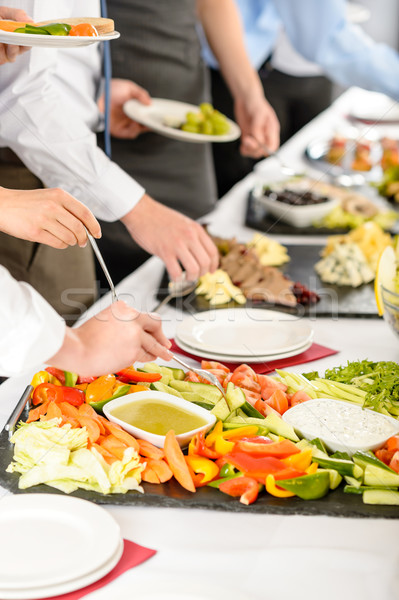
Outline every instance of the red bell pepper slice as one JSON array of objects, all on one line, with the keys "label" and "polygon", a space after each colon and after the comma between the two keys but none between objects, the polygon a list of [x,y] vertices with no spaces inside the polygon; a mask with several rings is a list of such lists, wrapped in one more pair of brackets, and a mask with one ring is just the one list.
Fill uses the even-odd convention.
[{"label": "red bell pepper slice", "polygon": [[219,486],[219,490],[231,496],[235,497],[240,496],[240,502],[244,504],[248,505],[256,501],[257,497],[258,497],[259,487],[257,480],[251,477],[244,476],[230,479],[228,481],[222,482]]},{"label": "red bell pepper slice", "polygon": [[217,452],[206,446],[204,436],[204,432],[199,432],[191,439],[188,450],[188,455],[197,455],[212,459],[216,459],[220,458],[220,453]]},{"label": "red bell pepper slice", "polygon": [[85,392],[77,388],[71,387],[64,387],[59,388],[62,390],[63,397],[62,401],[67,402],[72,405],[77,407],[85,403],[86,395],[85,397]]},{"label": "red bell pepper slice", "polygon": [[50,383],[42,383],[37,386],[34,391],[32,397],[32,404],[37,405],[47,401],[59,402],[63,401],[63,397],[62,386],[58,386],[54,384]]},{"label": "red bell pepper slice", "polygon": [[159,373],[150,373],[138,371],[132,367],[128,367],[116,373],[117,378],[121,381],[125,383],[146,382],[154,382],[159,381],[163,376]]},{"label": "red bell pepper slice", "polygon": [[79,385],[87,383],[87,384],[91,383],[97,379],[97,377],[95,376],[80,376],[79,374],[77,381],[77,385]]},{"label": "red bell pepper slice", "polygon": [[280,459],[273,457],[255,457],[241,451],[235,451],[224,456],[225,461],[233,465],[233,466],[247,475],[255,478],[263,483],[267,474],[275,474],[287,468],[287,467]]},{"label": "red bell pepper slice", "polygon": [[301,452],[292,441],[287,439],[277,442],[272,442],[267,438],[260,436],[255,437],[247,438],[243,438],[237,441],[235,448],[236,450],[245,452],[255,456],[272,456],[280,458],[284,458]]},{"label": "red bell pepper slice", "polygon": [[35,388],[32,398],[32,404],[37,405],[47,401],[51,402],[52,401],[56,403],[67,402],[75,406],[79,406],[85,402],[85,393],[80,389],[62,386],[58,386],[50,383],[43,383]]},{"label": "red bell pepper slice", "polygon": [[62,385],[65,383],[65,374],[63,370],[53,367],[46,367],[46,371],[51,375],[55,377],[59,380]]}]

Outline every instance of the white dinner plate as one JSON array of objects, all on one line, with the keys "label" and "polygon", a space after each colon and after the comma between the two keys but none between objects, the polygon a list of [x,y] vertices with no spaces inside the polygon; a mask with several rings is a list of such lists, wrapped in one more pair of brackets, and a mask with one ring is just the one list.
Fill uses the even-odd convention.
[{"label": "white dinner plate", "polygon": [[120,33],[116,31],[96,37],[88,36],[66,36],[44,35],[8,32],[0,30],[0,42],[7,44],[33,47],[54,48],[71,48],[90,45],[95,43],[114,40],[120,38]]},{"label": "white dinner plate", "polygon": [[7,542],[0,545],[0,590],[26,590],[56,585],[85,576],[101,568],[114,556],[120,544],[121,536],[119,525],[107,511],[95,504],[81,499],[53,494],[28,494],[24,495],[5,496],[0,502],[0,538]]},{"label": "white dinner plate", "polygon": [[383,125],[389,123],[399,123],[399,103],[394,101],[393,99],[383,94],[376,92],[368,92],[367,96],[363,97],[361,102],[357,102],[350,107],[348,114],[349,118],[361,121],[370,122]]},{"label": "white dinner plate", "polygon": [[233,362],[256,363],[261,363],[269,361],[274,361],[295,356],[304,352],[311,347],[313,341],[310,341],[303,346],[289,352],[277,354],[259,356],[249,355],[250,354],[234,356],[225,354],[214,353],[207,351],[195,349],[185,344],[175,337],[176,344],[183,350],[193,355],[199,356],[204,359],[209,359],[218,361]]},{"label": "white dinner plate", "polygon": [[41,600],[45,598],[50,598],[85,588],[93,583],[98,581],[107,575],[119,562],[122,556],[124,549],[124,543],[122,538],[117,549],[113,556],[100,568],[82,577],[69,580],[59,584],[36,588],[12,590],[7,589],[5,590],[0,589],[0,596],[2,600]]},{"label": "white dinner plate", "polygon": [[232,356],[259,356],[279,354],[291,351],[303,346],[312,339],[313,329],[308,323],[295,316],[265,309],[247,308],[240,309],[221,309],[208,311],[189,316],[178,325],[176,333],[179,340],[194,349]]},{"label": "white dinner plate", "polygon": [[181,122],[185,121],[187,112],[198,112],[200,107],[186,103],[167,99],[153,98],[150,106],[144,105],[135,100],[130,100],[124,104],[124,111],[129,118],[142,124],[154,131],[167,137],[178,140],[195,143],[218,142],[229,142],[239,138],[241,134],[241,130],[236,123],[228,119],[227,120],[230,126],[230,131],[224,135],[209,135],[193,133],[184,131],[176,127],[169,126],[164,123],[165,119],[172,119]]}]

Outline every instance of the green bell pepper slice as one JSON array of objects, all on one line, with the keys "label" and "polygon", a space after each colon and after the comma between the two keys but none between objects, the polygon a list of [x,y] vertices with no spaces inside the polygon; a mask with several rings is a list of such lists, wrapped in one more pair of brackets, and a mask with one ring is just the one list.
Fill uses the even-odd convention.
[{"label": "green bell pepper slice", "polygon": [[317,472],[312,474],[289,479],[276,481],[276,484],[280,487],[288,491],[292,492],[299,497],[305,500],[312,500],[324,497],[328,492],[330,488],[330,474],[325,470],[324,472]]}]

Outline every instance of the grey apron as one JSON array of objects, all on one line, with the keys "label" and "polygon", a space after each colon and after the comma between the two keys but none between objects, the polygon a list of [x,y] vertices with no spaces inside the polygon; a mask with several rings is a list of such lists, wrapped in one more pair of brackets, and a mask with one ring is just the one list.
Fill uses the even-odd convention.
[{"label": "grey apron", "polygon": [[[207,71],[200,54],[200,43],[196,31],[195,0],[108,0],[108,15],[115,20],[115,28],[121,32],[121,38],[112,44],[113,77],[131,80],[148,90],[151,96],[179,100],[197,105],[210,97]],[[133,140],[112,139],[112,159],[146,188],[147,193],[164,204],[193,218],[198,218],[211,210],[216,202],[216,190],[210,144],[195,144],[172,140],[154,133],[146,133]],[[103,224],[103,236],[100,245],[106,256],[115,279],[119,280],[138,266],[146,256],[131,240],[130,236],[120,223]]]}]

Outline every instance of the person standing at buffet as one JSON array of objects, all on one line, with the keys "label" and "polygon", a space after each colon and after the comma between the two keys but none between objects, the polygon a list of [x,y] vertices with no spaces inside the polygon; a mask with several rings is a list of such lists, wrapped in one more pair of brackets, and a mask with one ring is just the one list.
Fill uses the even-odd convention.
[{"label": "person standing at buffet", "polygon": [[[113,107],[111,125],[113,159],[163,204],[193,218],[201,217],[214,207],[217,197],[210,144],[196,144],[173,140],[152,132],[141,135],[132,141],[136,133],[125,129],[126,118],[122,111],[123,103],[136,95],[132,80],[146,90],[139,100],[148,104],[150,96],[186,102],[195,105],[210,100],[209,76],[201,56],[201,49],[197,31],[197,17],[201,22],[208,39],[220,62],[223,75],[235,100],[237,121],[242,130],[241,151],[255,157],[261,157],[263,144],[274,150],[279,146],[279,125],[274,113],[266,99],[257,73],[250,65],[244,45],[241,23],[233,0],[170,0],[163,2],[156,0],[108,0],[108,12],[122,36],[111,48],[114,78],[112,88]],[[116,279],[120,280],[130,272],[127,257],[134,253],[140,261],[145,259],[120,223],[102,223],[103,236],[100,242],[101,249]]]},{"label": "person standing at buffet", "polygon": [[[218,259],[217,250],[210,238],[199,224],[181,214],[162,205],[147,194],[142,186],[106,157],[98,147],[94,131],[100,127],[100,116],[96,104],[100,88],[101,56],[98,44],[89,47],[60,50],[34,48],[15,62],[4,65],[0,83],[0,146],[8,148],[0,150],[0,184],[10,188],[21,188],[20,181],[27,177],[26,188],[38,188],[41,183],[48,187],[61,187],[86,204],[96,216],[106,221],[121,220],[131,236],[147,251],[162,257],[172,279],[180,278],[183,268],[191,280],[206,272],[216,270]],[[81,249],[72,248],[73,256],[68,260],[66,251],[61,257],[55,250],[27,242],[17,242],[3,233],[0,237],[0,262],[19,278],[32,283],[46,297],[59,313],[72,320],[80,315],[75,306],[94,301],[94,265],[90,248],[86,249],[86,260]],[[10,8],[24,8],[35,21],[99,14],[99,2],[95,0],[9,0]]]},{"label": "person standing at buffet", "polygon": [[[346,0],[235,0],[241,15],[245,32],[245,40],[252,65],[258,70],[266,95],[280,119],[285,120],[282,112],[290,97],[296,101],[307,94],[309,86],[305,78],[290,75],[289,64],[285,65],[285,73],[273,68],[273,52],[282,28],[296,51],[303,57],[321,67],[325,75],[338,84],[345,86],[357,86],[369,90],[381,92],[399,101],[399,53],[385,44],[375,42],[358,27],[347,20]],[[228,144],[214,144],[213,149],[219,194],[222,195],[253,169],[254,161],[240,155],[239,144],[233,142]],[[234,117],[233,99],[221,76],[217,60],[202,35],[204,59],[211,69],[213,102],[229,117]]]},{"label": "person standing at buffet", "polygon": [[[0,266],[0,376],[13,376],[44,362],[75,372],[90,374],[116,371],[136,361],[153,360],[159,356],[166,360],[171,359],[167,348],[171,345],[162,333],[161,322],[157,316],[139,313],[122,302],[118,302],[74,330],[70,329],[49,304],[29,284],[17,282],[4,267]],[[0,231],[22,239],[47,244],[54,248],[61,249],[78,244],[82,248],[87,242],[85,227],[96,238],[100,237],[101,231],[99,224],[90,210],[67,193],[57,189],[24,191],[10,190],[0,187]],[[0,44],[0,66],[8,62],[13,62],[27,48]],[[29,17],[23,11],[0,7],[0,17],[28,22]]]}]

